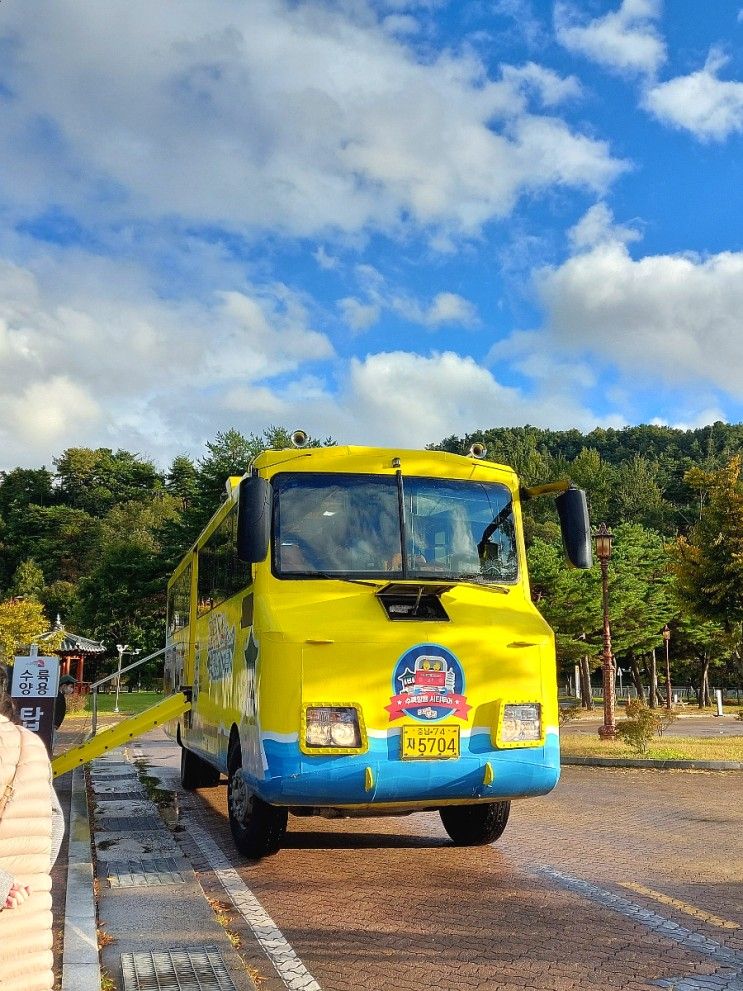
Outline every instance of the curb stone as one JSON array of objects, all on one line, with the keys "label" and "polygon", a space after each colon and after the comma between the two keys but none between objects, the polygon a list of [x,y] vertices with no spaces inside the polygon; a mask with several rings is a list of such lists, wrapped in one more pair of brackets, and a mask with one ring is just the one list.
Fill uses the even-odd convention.
[{"label": "curb stone", "polygon": [[69,831],[68,870],[64,919],[64,937],[62,959],[62,991],[101,991],[101,977],[97,931],[97,910],[94,889],[94,875],[91,851],[91,835],[84,768],[78,767],[73,771]]},{"label": "curb stone", "polygon": [[561,765],[609,767],[644,768],[664,770],[699,770],[722,771],[743,771],[743,761],[687,760],[669,760],[634,758],[610,758],[570,756],[561,756]]}]

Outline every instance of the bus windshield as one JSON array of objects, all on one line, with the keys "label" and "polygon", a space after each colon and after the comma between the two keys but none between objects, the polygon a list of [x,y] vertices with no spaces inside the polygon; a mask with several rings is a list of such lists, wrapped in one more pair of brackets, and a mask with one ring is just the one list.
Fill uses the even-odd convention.
[{"label": "bus windshield", "polygon": [[279,474],[273,478],[274,494],[272,557],[273,572],[280,578],[352,578],[421,579],[507,583],[516,582],[518,575],[515,527],[510,490],[502,484],[411,476],[309,473]]}]

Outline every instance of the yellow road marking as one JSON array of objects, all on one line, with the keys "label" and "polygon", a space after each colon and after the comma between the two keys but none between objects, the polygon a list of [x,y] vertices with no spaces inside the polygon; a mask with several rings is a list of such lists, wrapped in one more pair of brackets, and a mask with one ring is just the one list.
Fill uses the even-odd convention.
[{"label": "yellow road marking", "polygon": [[674,898],[637,883],[627,882],[620,882],[621,886],[666,905],[670,905],[684,913],[718,927],[726,929],[738,930],[742,927],[736,922],[724,919],[713,914],[697,908],[679,899]]}]

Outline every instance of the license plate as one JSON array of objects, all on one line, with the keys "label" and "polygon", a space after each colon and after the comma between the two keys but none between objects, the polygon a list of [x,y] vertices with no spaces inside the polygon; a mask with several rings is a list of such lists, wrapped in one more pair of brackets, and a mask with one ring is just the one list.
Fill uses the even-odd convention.
[{"label": "license plate", "polygon": [[460,753],[459,726],[448,725],[442,726],[415,725],[402,727],[401,736],[401,759],[445,759],[458,758]]}]

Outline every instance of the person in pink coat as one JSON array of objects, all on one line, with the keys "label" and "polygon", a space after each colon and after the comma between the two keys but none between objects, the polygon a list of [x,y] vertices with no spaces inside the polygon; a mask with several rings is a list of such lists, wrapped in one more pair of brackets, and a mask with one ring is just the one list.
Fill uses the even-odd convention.
[{"label": "person in pink coat", "polygon": [[53,787],[50,762],[41,738],[15,723],[13,703],[8,694],[9,680],[7,667],[0,665],[0,988],[4,991],[52,991],[53,983],[51,869],[59,851],[64,829],[63,814]]}]

